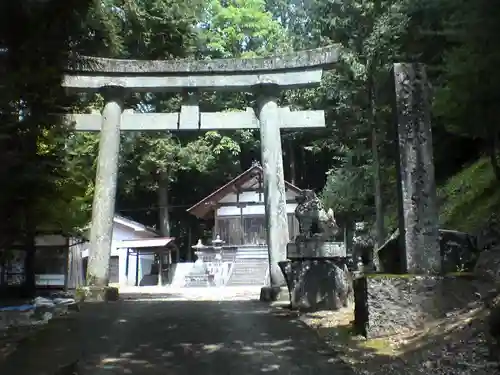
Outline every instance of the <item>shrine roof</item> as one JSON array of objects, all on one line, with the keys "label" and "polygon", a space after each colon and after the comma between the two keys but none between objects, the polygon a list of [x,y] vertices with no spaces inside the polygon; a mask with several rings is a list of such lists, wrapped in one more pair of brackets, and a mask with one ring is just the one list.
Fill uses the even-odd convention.
[{"label": "shrine roof", "polygon": [[[248,169],[197,203],[188,209],[187,212],[199,218],[207,218],[214,209],[215,205],[223,198],[229,194],[235,192],[237,188],[248,182],[257,175],[262,176],[263,174],[263,168],[258,164],[254,164]],[[285,187],[293,192],[300,193],[302,190],[296,186],[286,181],[285,182]]]},{"label": "shrine roof", "polygon": [[121,240],[118,244],[118,248],[160,248],[169,246],[175,246],[174,242],[175,238],[173,237],[158,237],[154,238],[146,238],[127,240]]}]

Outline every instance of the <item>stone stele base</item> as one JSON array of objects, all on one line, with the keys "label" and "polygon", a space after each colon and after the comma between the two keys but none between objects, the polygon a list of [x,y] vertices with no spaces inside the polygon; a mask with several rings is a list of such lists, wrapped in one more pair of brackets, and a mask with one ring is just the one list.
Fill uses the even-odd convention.
[{"label": "stone stele base", "polygon": [[107,287],[92,286],[88,286],[82,288],[77,291],[77,295],[76,297],[82,301],[87,302],[106,302],[115,301],[119,300],[119,292],[118,288],[106,286]]},{"label": "stone stele base", "polygon": [[352,300],[352,278],[348,270],[342,262],[325,259],[309,260],[305,259],[301,260],[294,259],[294,260],[279,262],[280,267],[286,279],[291,296],[291,308],[296,309],[312,311],[325,310],[337,310],[343,307],[347,307]]},{"label": "stone stele base", "polygon": [[260,297],[260,301],[265,302],[277,302],[275,301],[284,302],[289,302],[290,300],[288,289],[286,286],[278,287],[265,286],[261,288]]},{"label": "stone stele base", "polygon": [[354,329],[357,333],[369,338],[381,337],[412,330],[422,329],[429,322],[444,318],[449,314],[464,307],[471,302],[477,300],[476,292],[482,289],[482,282],[473,279],[470,275],[430,276],[373,274],[357,277],[354,281],[355,307]]}]

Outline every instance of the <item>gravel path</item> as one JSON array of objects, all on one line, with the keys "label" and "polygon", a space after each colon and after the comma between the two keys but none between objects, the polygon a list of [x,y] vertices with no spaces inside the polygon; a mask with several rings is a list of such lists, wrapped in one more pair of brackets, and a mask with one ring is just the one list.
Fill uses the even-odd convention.
[{"label": "gravel path", "polygon": [[[322,352],[323,348],[312,332],[271,313],[267,305],[254,300],[244,299],[242,293],[237,293],[238,301],[231,301],[227,291],[222,300],[213,300],[220,297],[203,298],[203,292],[191,301],[179,294],[161,295],[155,293],[146,295],[132,294],[120,302],[105,304],[85,305],[81,313],[57,322],[32,340],[22,344],[17,352],[12,355],[7,363],[0,365],[0,374],[25,375],[55,375],[59,366],[79,361],[79,375],[131,374],[136,375],[247,375],[267,373],[293,375],[353,375],[351,369],[338,362],[331,352]],[[63,370],[59,375],[73,375],[69,368],[66,374]],[[190,298],[197,294],[191,291]]]}]

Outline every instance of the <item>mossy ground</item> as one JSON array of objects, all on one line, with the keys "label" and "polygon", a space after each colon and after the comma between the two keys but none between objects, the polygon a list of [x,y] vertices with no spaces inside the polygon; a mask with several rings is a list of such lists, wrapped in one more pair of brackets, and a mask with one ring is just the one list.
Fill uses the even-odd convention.
[{"label": "mossy ground", "polygon": [[486,158],[482,158],[475,163],[465,168],[459,173],[448,180],[447,183],[438,189],[438,197],[442,203],[440,209],[440,220],[443,227],[470,232],[477,231],[484,222],[492,213],[497,212],[500,208],[500,190],[490,163]]}]

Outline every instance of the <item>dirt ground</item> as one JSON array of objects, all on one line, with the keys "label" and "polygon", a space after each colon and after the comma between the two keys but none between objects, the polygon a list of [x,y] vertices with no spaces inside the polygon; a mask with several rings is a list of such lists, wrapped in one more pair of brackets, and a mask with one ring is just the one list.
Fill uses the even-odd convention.
[{"label": "dirt ground", "polygon": [[431,322],[424,330],[369,340],[351,335],[352,309],[299,314],[279,304],[272,307],[258,302],[258,290],[239,288],[223,290],[192,289],[187,291],[175,290],[167,294],[151,288],[124,292],[121,301],[102,305],[87,305],[81,312],[53,320],[46,326],[12,330],[0,336],[0,374],[33,375],[72,375],[71,365],[77,364],[81,375],[109,374],[164,374],[166,369],[168,374],[249,374],[267,372],[304,375],[309,374],[362,375],[472,374],[491,375],[500,374],[497,364],[488,360],[489,352],[484,334],[486,311],[478,304],[469,306],[440,321]]},{"label": "dirt ground", "polygon": [[81,311],[60,319],[53,319],[46,327],[19,343],[17,347],[0,365],[0,374],[25,375],[72,375],[75,369],[78,375],[123,375],[127,374],[148,375],[182,375],[261,374],[265,372],[287,375],[355,375],[351,368],[338,360],[336,353],[323,351],[323,345],[313,332],[297,322],[284,320],[272,313],[270,307],[239,290],[209,294],[190,290],[187,296],[174,293],[160,294],[150,290],[147,294],[137,293],[127,296],[116,302],[96,304],[83,304]]},{"label": "dirt ground", "polygon": [[421,330],[387,337],[368,340],[362,337],[352,335],[351,324],[354,318],[352,308],[346,309],[336,312],[329,311],[301,314],[283,309],[282,314],[293,320],[298,320],[312,329],[317,333],[318,337],[325,341],[331,349],[338,353],[340,358],[352,367],[357,374],[385,375],[390,374],[412,375],[421,374],[435,375],[446,374],[480,374],[489,375],[500,374],[497,363],[489,360],[489,353],[485,335],[485,323],[486,311],[478,305],[471,305],[442,320],[433,322]]}]

